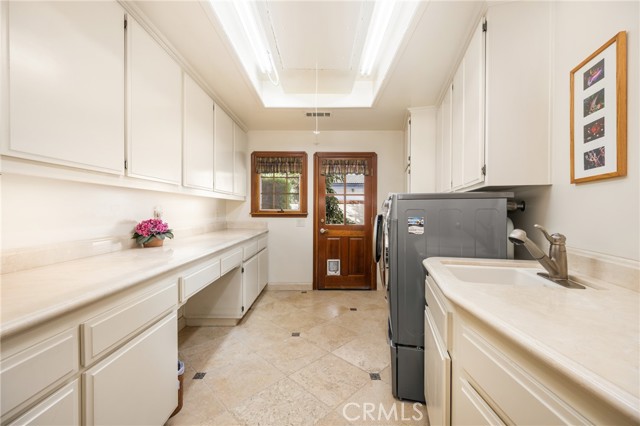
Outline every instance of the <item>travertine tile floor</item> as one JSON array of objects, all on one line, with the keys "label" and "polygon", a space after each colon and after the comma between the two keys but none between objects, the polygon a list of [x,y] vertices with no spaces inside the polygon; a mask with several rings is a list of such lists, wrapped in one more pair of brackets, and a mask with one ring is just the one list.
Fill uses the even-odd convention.
[{"label": "travertine tile floor", "polygon": [[[387,342],[387,309],[383,291],[264,291],[239,325],[234,327],[187,327],[179,333],[179,353],[186,366],[184,378],[184,404],[181,411],[167,422],[167,426],[188,425],[311,425],[330,426],[353,425],[390,425],[403,424],[428,425],[425,407],[420,404],[395,400],[391,392],[390,352]],[[207,373],[202,380],[193,379],[196,372]],[[379,373],[381,380],[372,380],[369,373]]]}]

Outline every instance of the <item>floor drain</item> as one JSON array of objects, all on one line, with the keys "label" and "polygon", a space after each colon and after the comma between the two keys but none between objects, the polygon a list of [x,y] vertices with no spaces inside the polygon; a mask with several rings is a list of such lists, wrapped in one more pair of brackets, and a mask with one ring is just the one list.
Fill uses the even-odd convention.
[{"label": "floor drain", "polygon": [[370,373],[369,376],[370,374],[370,379],[373,380],[381,380],[380,374],[378,373]]},{"label": "floor drain", "polygon": [[357,311],[357,308],[352,308],[354,307],[350,308],[350,311]]},{"label": "floor drain", "polygon": [[306,291],[301,291],[302,294],[306,294],[308,292]]},{"label": "floor drain", "polygon": [[206,374],[205,372],[198,372],[194,375],[193,379],[196,380],[203,379]]},{"label": "floor drain", "polygon": [[300,336],[300,332],[292,332],[292,337],[298,337]]}]

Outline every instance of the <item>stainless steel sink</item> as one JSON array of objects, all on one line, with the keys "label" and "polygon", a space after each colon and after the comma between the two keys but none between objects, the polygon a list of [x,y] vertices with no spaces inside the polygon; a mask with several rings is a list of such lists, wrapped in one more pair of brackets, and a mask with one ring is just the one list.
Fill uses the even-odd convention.
[{"label": "stainless steel sink", "polygon": [[556,287],[559,285],[569,288],[584,289],[584,286],[572,280],[562,280],[565,282],[559,282],[548,278],[539,269],[531,268],[505,267],[452,264],[445,265],[451,273],[458,279],[463,282],[487,284],[519,286],[537,286]]}]

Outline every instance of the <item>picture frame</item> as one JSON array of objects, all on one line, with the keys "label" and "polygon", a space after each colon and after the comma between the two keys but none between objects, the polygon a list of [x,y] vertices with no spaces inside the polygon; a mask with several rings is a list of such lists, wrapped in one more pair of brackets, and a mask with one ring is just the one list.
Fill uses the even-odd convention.
[{"label": "picture frame", "polygon": [[577,184],[627,175],[627,49],[626,31],[621,31],[583,61],[570,72],[570,162],[571,184]]}]

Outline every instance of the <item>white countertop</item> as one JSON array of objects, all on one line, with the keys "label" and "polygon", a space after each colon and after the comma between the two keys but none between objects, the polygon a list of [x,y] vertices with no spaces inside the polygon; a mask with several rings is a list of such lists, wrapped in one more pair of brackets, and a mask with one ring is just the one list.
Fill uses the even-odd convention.
[{"label": "white countertop", "polygon": [[425,266],[449,301],[464,309],[525,349],[543,362],[556,369],[578,384],[590,390],[640,422],[640,294],[608,283],[584,277],[594,285],[590,288],[580,290],[539,286],[518,286],[472,283],[458,280],[446,267],[446,263],[471,262],[476,265],[514,266],[538,268],[538,262],[443,258],[429,258],[424,261]]},{"label": "white countertop", "polygon": [[4,337],[52,319],[152,278],[171,271],[196,260],[209,256],[252,238],[267,232],[267,229],[229,229],[181,239],[166,240],[164,247],[152,248],[137,248],[1,275],[0,337]]}]

